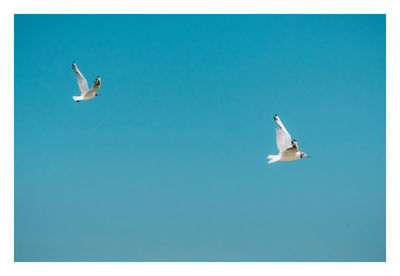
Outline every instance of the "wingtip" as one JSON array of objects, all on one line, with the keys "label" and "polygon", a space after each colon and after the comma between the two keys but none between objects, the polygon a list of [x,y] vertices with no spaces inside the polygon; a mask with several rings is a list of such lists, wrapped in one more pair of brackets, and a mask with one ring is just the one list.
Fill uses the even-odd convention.
[{"label": "wingtip", "polygon": [[278,115],[276,113],[273,117],[274,120],[277,121],[277,117]]}]

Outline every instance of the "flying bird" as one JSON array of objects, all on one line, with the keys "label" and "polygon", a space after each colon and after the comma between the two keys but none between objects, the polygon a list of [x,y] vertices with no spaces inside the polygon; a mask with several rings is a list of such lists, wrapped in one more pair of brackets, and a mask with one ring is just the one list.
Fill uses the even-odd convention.
[{"label": "flying bird", "polygon": [[95,92],[100,88],[101,84],[101,78],[98,76],[94,82],[93,88],[89,89],[87,81],[83,75],[82,75],[74,61],[71,68],[75,71],[79,87],[81,91],[81,96],[73,96],[72,98],[77,102],[78,102],[85,100],[89,100],[101,94]]},{"label": "flying bird", "polygon": [[269,160],[268,164],[273,163],[279,161],[291,161],[299,159],[305,157],[311,157],[304,152],[300,152],[297,141],[295,140],[292,141],[290,135],[276,113],[273,117],[278,126],[276,130],[276,136],[277,146],[279,150],[279,155],[270,155],[266,157],[271,160]]}]

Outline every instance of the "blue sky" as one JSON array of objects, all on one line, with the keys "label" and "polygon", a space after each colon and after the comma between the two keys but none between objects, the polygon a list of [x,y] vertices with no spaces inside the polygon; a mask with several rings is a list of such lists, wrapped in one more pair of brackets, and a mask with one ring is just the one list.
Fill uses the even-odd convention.
[{"label": "blue sky", "polygon": [[[385,15],[66,15],[15,15],[15,261],[386,261],[385,171]],[[281,162],[268,165],[265,156],[277,153],[273,116],[276,112],[302,150],[313,157],[292,162]],[[71,97],[80,93],[72,67],[73,60],[91,85],[99,74],[102,78],[101,96],[87,102],[75,103]]]}]

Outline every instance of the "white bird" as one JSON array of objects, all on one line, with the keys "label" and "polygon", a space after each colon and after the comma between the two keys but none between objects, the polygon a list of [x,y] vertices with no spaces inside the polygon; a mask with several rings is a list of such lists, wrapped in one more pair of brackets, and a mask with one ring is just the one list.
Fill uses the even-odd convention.
[{"label": "white bird", "polygon": [[270,155],[266,157],[271,160],[268,163],[268,164],[279,161],[291,161],[299,159],[305,157],[311,157],[304,152],[300,152],[297,141],[295,140],[292,141],[290,135],[279,118],[277,114],[275,114],[274,119],[278,125],[278,127],[276,130],[276,136],[277,146],[279,150],[279,155]]},{"label": "white bird", "polygon": [[96,96],[100,95],[100,94],[96,92],[100,87],[101,85],[101,78],[98,76],[94,82],[93,88],[89,89],[87,81],[81,73],[78,68],[74,61],[71,68],[75,71],[79,87],[81,91],[81,96],[73,96],[72,98],[77,102],[83,101],[84,100],[88,100],[93,98]]}]

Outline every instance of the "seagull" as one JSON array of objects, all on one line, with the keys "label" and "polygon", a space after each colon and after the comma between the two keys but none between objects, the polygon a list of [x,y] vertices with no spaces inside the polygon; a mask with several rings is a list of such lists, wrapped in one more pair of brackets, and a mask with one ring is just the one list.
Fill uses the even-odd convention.
[{"label": "seagull", "polygon": [[300,152],[297,141],[295,140],[292,141],[290,135],[279,118],[277,114],[273,117],[278,126],[276,129],[276,136],[277,146],[279,150],[279,155],[270,155],[266,157],[271,160],[267,164],[273,163],[279,161],[291,161],[299,159],[305,157],[311,157],[304,152]]},{"label": "seagull", "polygon": [[87,81],[81,73],[78,68],[74,61],[71,68],[75,71],[79,87],[81,91],[81,96],[73,96],[72,98],[77,102],[83,101],[84,100],[88,100],[93,98],[96,96],[100,95],[100,94],[96,92],[100,87],[101,85],[101,78],[98,76],[94,82],[94,86],[90,89],[89,90]]}]

